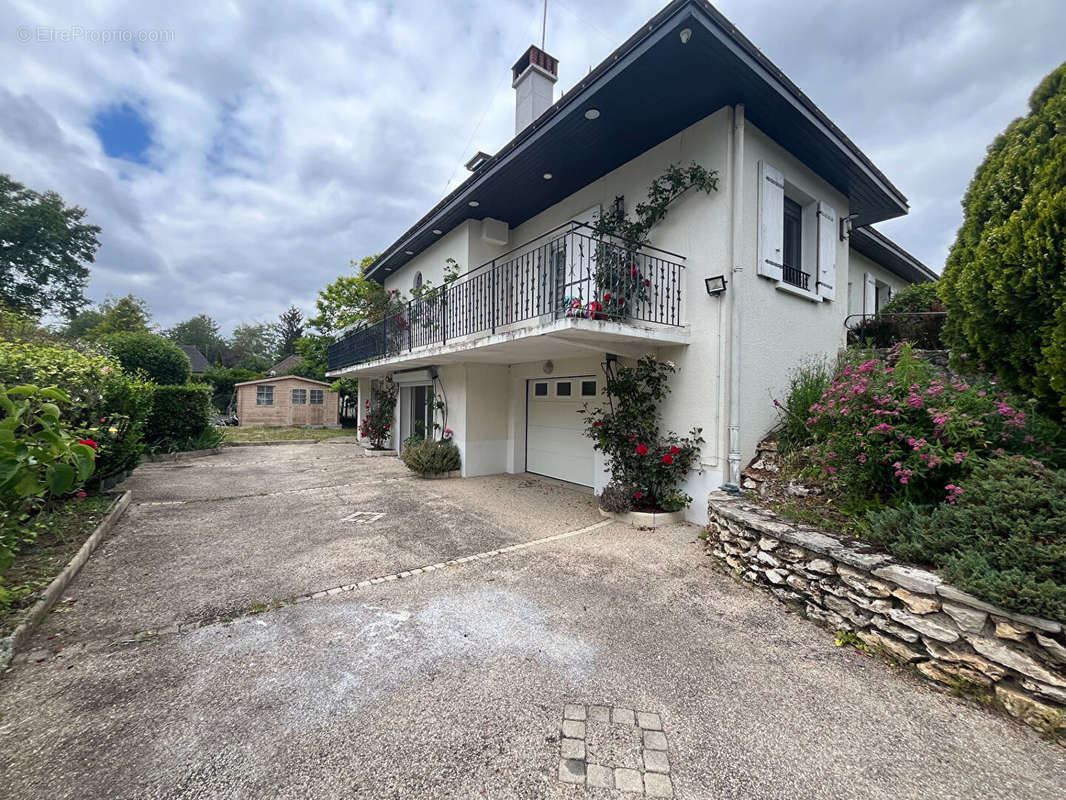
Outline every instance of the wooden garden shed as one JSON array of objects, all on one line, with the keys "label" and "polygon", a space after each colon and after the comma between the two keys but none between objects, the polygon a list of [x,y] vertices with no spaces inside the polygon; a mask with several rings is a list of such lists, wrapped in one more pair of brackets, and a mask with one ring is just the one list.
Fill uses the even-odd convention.
[{"label": "wooden garden shed", "polygon": [[287,375],[234,384],[237,394],[237,415],[240,426],[266,425],[271,426],[316,426],[339,427],[338,406],[338,393],[329,390],[329,383],[291,375]]}]

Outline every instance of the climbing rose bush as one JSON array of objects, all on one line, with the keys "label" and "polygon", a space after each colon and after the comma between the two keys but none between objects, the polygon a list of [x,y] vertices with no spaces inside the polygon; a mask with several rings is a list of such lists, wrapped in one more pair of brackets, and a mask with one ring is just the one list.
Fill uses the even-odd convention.
[{"label": "climbing rose bush", "polygon": [[378,450],[383,449],[391,434],[391,429],[398,391],[398,387],[390,381],[382,388],[375,391],[372,398],[367,400],[365,404],[365,414],[360,421],[359,432],[361,436],[369,440],[372,449]]},{"label": "climbing rose bush", "polygon": [[1064,453],[1061,428],[1035,412],[1034,401],[1026,402],[1002,390],[996,378],[981,374],[971,379],[940,376],[928,362],[913,354],[909,345],[896,345],[888,359],[871,358],[861,363],[846,365],[837,373],[819,400],[810,405],[806,422],[814,442],[806,449],[814,471],[853,498],[957,503],[965,490],[959,485],[975,468],[1003,455],[1019,455],[1039,464],[1055,467],[1063,463]]},{"label": "climbing rose bush", "polygon": [[697,466],[703,440],[700,428],[694,428],[687,437],[680,437],[673,432],[661,433],[659,406],[669,392],[668,379],[676,370],[673,364],[646,357],[631,367],[622,367],[607,376],[604,393],[608,401],[605,407],[583,408],[586,433],[594,442],[594,447],[605,454],[614,484],[631,496],[633,507],[642,510],[678,511],[693,501],[679,489],[689,471]]}]

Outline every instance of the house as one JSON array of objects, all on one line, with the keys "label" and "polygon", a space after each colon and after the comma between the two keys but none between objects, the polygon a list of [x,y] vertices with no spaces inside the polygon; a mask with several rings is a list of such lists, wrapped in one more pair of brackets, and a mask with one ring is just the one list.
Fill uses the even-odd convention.
[{"label": "house", "polygon": [[237,394],[237,415],[240,426],[314,426],[339,427],[338,410],[338,393],[329,390],[329,383],[296,376],[281,376],[238,383],[234,387]]},{"label": "house", "polygon": [[269,368],[267,372],[268,376],[282,376],[287,375],[302,362],[302,357],[294,353],[287,356],[283,359]]},{"label": "house", "polygon": [[190,371],[192,375],[202,375],[211,367],[210,363],[197,346],[191,345],[178,345],[190,360],[191,369]]},{"label": "house", "polygon": [[[533,45],[511,69],[516,98],[516,136],[495,155],[474,157],[471,176],[383,252],[366,274],[404,295],[427,280],[440,287],[448,258],[461,265],[461,275],[443,289],[372,325],[349,331],[329,347],[329,377],[359,378],[361,408],[379,380],[399,385],[394,447],[412,433],[450,428],[463,457],[463,476],[531,472],[602,490],[610,478],[583,430],[579,408],[601,401],[605,367],[650,353],[678,367],[663,411],[665,427],[682,433],[699,426],[704,435],[700,472],[691,473],[684,490],[696,499],[687,513],[693,522],[705,521],[707,494],[726,482],[738,486],[740,470],[776,419],[772,398],[784,396],[791,370],[810,356],[835,353],[845,343],[845,317],[877,308],[895,289],[936,276],[869,225],[908,213],[905,195],[804,94],[720,13],[703,0],[674,0],[557,101],[552,98],[560,61]],[[651,245],[635,253],[594,238],[589,226],[600,214],[630,212],[669,165],[694,163],[718,172],[718,191],[681,196],[651,233]],[[622,315],[588,312],[606,297],[600,267],[616,258],[628,258],[648,291]]]}]

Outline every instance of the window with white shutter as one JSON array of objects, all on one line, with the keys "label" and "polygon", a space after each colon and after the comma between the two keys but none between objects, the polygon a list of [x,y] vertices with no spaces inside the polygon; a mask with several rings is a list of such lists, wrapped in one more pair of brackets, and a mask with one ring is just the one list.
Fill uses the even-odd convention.
[{"label": "window with white shutter", "polygon": [[817,215],[817,294],[825,300],[835,300],[837,238],[837,216],[835,210],[826,203],[819,201]]},{"label": "window with white shutter", "polygon": [[765,162],[759,161],[759,203],[757,269],[758,274],[779,281],[783,278],[784,218],[784,176],[779,170]]},{"label": "window with white shutter", "polygon": [[875,277],[870,273],[864,273],[864,296],[863,313],[867,315],[874,315],[877,311],[877,282]]}]

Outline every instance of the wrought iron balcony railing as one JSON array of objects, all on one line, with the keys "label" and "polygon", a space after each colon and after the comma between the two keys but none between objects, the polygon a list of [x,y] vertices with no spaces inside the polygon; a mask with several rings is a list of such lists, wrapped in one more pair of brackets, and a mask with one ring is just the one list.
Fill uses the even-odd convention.
[{"label": "wrought iron balcony railing", "polygon": [[684,266],[674,259],[684,258],[649,246],[637,249],[593,236],[590,226],[570,222],[408,303],[380,320],[345,334],[328,347],[328,367],[333,370],[479,334],[491,334],[529,320],[571,317],[680,326]]}]

